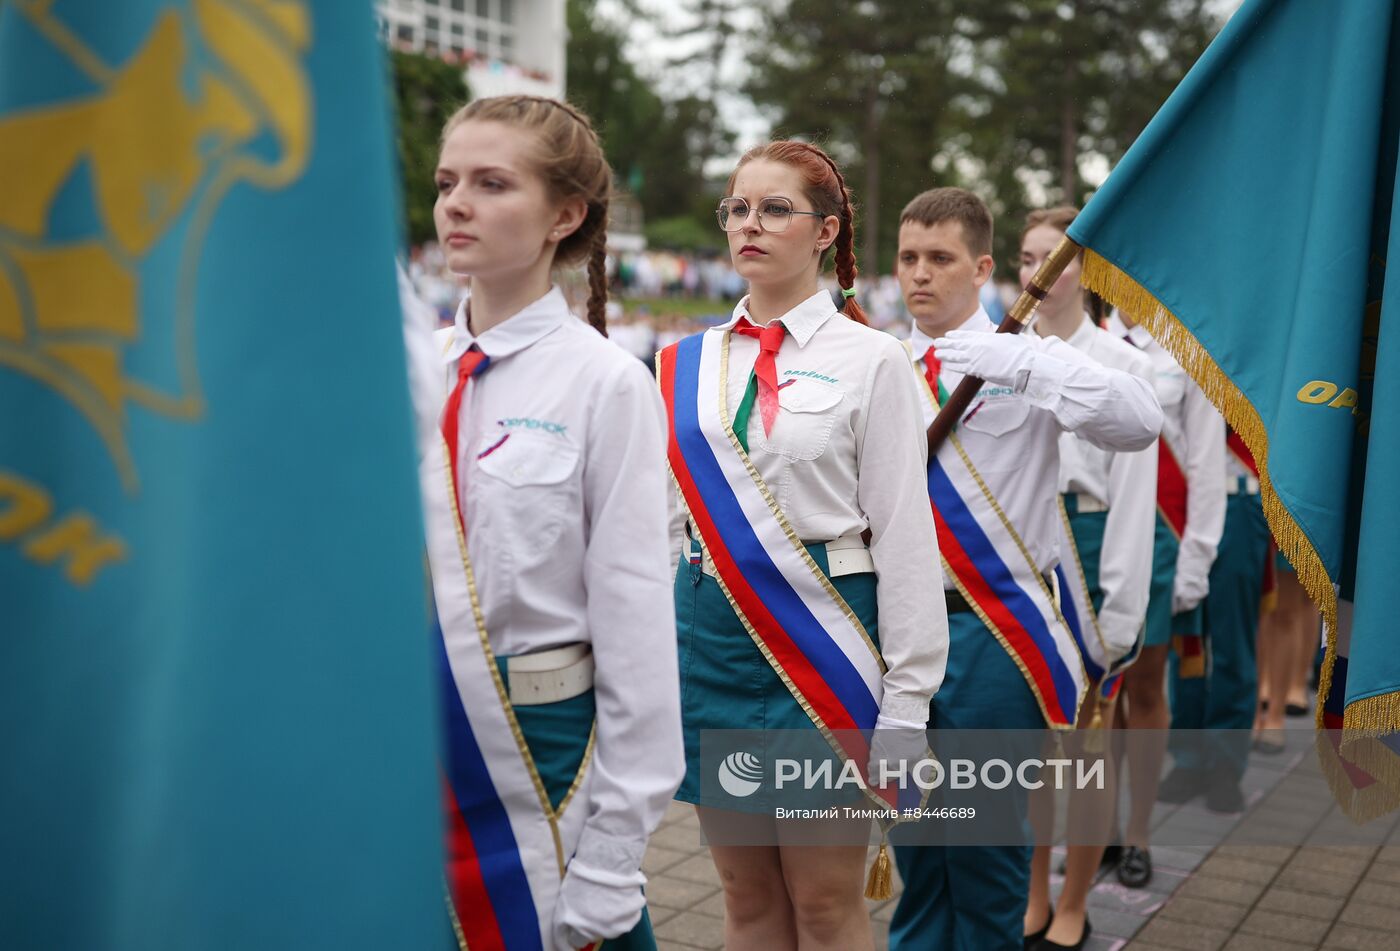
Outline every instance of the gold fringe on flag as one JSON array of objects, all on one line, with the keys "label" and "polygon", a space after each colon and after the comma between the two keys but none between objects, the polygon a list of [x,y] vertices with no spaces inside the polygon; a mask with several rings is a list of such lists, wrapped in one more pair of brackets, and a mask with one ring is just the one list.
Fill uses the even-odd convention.
[{"label": "gold fringe on flag", "polygon": [[[1256,409],[1181,321],[1136,280],[1091,249],[1085,248],[1081,283],[1147,329],[1195,381],[1249,448],[1259,468],[1263,510],[1277,543],[1296,571],[1300,582],[1320,610],[1327,629],[1328,648],[1319,684],[1318,696],[1325,699],[1330,688],[1336,651],[1337,602],[1333,583],[1314,546],[1280,500],[1270,477],[1268,434]],[[1400,728],[1400,694],[1392,694],[1382,716],[1367,716],[1368,722],[1392,732]],[[1345,728],[1352,727],[1352,709],[1346,709]],[[1318,702],[1317,725],[1321,729],[1322,703]]]},{"label": "gold fringe on flag", "polygon": [[[1357,788],[1345,768],[1350,763],[1353,751],[1358,749],[1358,743],[1347,743],[1346,762],[1332,744],[1331,731],[1319,731],[1315,736],[1314,742],[1320,768],[1341,810],[1356,823],[1363,824],[1393,812],[1400,803],[1400,794],[1395,787],[1379,780],[1363,788]],[[1380,751],[1369,748],[1383,746],[1377,740],[1364,739],[1358,742],[1362,759],[1372,761],[1372,755]],[[1354,767],[1369,772],[1359,763],[1353,763]],[[1395,755],[1385,750],[1387,756],[1393,761]],[[1391,771],[1394,767],[1386,766],[1382,771]]]}]

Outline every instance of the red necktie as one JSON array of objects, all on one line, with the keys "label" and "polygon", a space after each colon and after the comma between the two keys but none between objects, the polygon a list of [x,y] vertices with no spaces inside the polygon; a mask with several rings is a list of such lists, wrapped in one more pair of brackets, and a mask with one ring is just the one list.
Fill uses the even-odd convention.
[{"label": "red necktie", "polygon": [[441,423],[441,429],[447,445],[453,484],[462,531],[465,537],[465,524],[462,500],[462,486],[458,471],[458,433],[461,408],[468,380],[486,370],[491,360],[474,345],[458,361],[457,381],[446,402]]},{"label": "red necktie", "polygon": [[939,399],[939,376],[941,369],[941,362],[935,353],[935,348],[930,345],[923,358],[925,366],[925,377],[934,396],[935,403],[941,406]]},{"label": "red necktie", "polygon": [[759,382],[758,393],[758,402],[766,436],[771,434],[772,427],[776,419],[779,403],[775,357],[781,347],[786,331],[781,321],[774,321],[761,328],[755,326],[746,318],[741,318],[734,328],[735,333],[759,339],[760,352],[754,366],[754,373]]}]

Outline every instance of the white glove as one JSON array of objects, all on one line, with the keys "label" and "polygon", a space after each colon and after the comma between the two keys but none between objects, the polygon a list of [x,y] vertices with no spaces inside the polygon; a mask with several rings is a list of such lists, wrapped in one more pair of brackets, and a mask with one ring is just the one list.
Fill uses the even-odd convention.
[{"label": "white glove", "polygon": [[1027,340],[1018,334],[965,330],[954,330],[934,341],[935,352],[943,367],[967,375],[979,377],[993,384],[1012,387],[1017,393],[1024,391],[1034,365],[1036,354]]},{"label": "white glove", "polygon": [[1197,607],[1208,593],[1208,579],[1195,577],[1178,572],[1174,580],[1172,598],[1172,611],[1174,615],[1190,611]]},{"label": "white glove", "polygon": [[889,783],[898,783],[903,777],[905,782],[911,782],[913,766],[929,754],[925,724],[898,720],[880,714],[877,720],[872,736],[869,759],[867,765],[867,779],[870,786],[876,788],[882,785],[882,776],[888,778]]},{"label": "white glove", "polygon": [[615,938],[628,932],[637,924],[645,907],[645,900],[642,890],[645,878],[639,870],[629,876],[596,869],[574,860],[569,864],[559,892],[554,914],[553,929],[556,951],[576,951],[602,939]]}]

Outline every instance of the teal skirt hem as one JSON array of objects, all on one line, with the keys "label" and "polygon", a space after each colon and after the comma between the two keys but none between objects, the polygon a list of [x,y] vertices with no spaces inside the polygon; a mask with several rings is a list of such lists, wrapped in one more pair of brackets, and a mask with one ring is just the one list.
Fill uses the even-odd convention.
[{"label": "teal skirt hem", "polygon": [[[817,728],[756,645],[716,581],[697,565],[682,559],[675,581],[682,712],[687,774],[674,798],[692,804],[770,814],[774,803],[766,791],[738,804],[733,797],[702,789],[701,742],[704,731],[754,731],[744,736],[743,745],[767,762],[788,746],[806,758],[818,747],[805,732]],[[861,573],[832,579],[833,584],[879,648],[875,574]],[[814,560],[825,572],[827,565],[825,546],[807,546]]]}]

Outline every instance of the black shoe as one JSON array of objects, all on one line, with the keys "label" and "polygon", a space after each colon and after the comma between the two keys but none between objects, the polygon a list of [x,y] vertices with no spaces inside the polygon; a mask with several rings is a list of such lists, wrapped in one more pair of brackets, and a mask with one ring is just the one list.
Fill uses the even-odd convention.
[{"label": "black shoe", "polygon": [[1083,931],[1079,939],[1074,944],[1068,945],[1061,944],[1044,938],[1034,947],[1034,951],[1081,951],[1085,946],[1092,932],[1092,926],[1086,915]]},{"label": "black shoe", "polygon": [[1286,703],[1285,708],[1285,713],[1287,717],[1303,717],[1308,715],[1309,711],[1309,707],[1305,704]]},{"label": "black shoe", "polygon": [[1222,773],[1212,778],[1206,794],[1206,808],[1213,812],[1225,814],[1243,813],[1245,806],[1244,799],[1237,780],[1232,774]]},{"label": "black shoe", "polygon": [[1202,771],[1178,766],[1160,782],[1157,797],[1158,802],[1173,804],[1182,804],[1205,792],[1205,778]]},{"label": "black shoe", "polygon": [[1033,933],[1023,935],[1023,951],[1029,951],[1040,943],[1044,938],[1054,919],[1054,911],[1051,907],[1045,925]]},{"label": "black shoe", "polygon": [[1152,879],[1152,863],[1149,851],[1135,846],[1127,846],[1124,850],[1122,858],[1117,869],[1117,877],[1124,886],[1131,888],[1142,888]]}]

